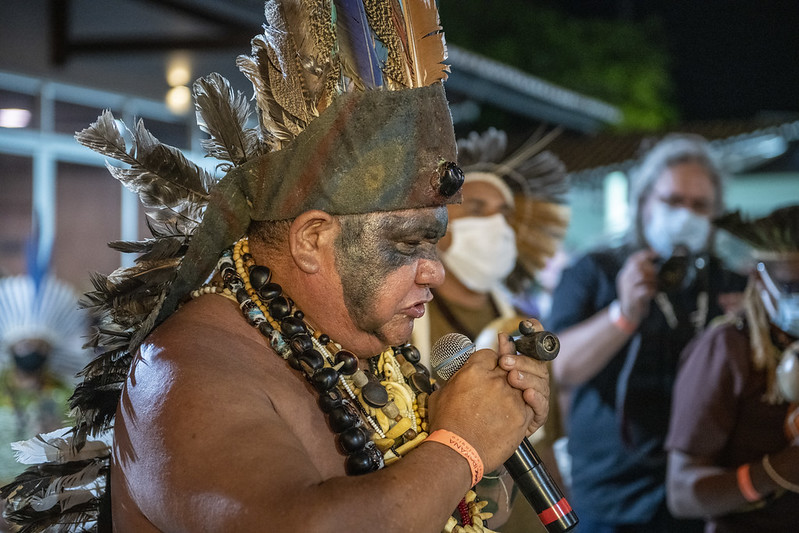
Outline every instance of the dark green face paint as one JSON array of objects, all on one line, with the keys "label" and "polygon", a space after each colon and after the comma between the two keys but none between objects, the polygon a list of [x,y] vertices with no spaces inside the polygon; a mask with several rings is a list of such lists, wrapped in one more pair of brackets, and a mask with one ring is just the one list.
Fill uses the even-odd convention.
[{"label": "dark green face paint", "polygon": [[345,303],[354,322],[367,331],[372,331],[380,324],[370,324],[370,317],[378,299],[378,294],[390,273],[421,259],[437,260],[436,244],[446,231],[447,219],[446,207],[338,217],[343,228],[336,247],[336,264],[342,283]]}]

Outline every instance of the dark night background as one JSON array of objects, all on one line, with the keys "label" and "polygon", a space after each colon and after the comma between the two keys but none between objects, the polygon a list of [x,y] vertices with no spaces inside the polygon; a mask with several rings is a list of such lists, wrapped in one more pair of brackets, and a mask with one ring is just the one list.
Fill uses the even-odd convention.
[{"label": "dark night background", "polygon": [[763,112],[799,112],[799,2],[792,0],[625,0],[610,1],[589,0],[565,0],[548,3],[575,16],[641,21],[653,15],[661,18],[672,63],[671,70],[674,87],[674,101],[684,121],[726,118],[748,118]]}]

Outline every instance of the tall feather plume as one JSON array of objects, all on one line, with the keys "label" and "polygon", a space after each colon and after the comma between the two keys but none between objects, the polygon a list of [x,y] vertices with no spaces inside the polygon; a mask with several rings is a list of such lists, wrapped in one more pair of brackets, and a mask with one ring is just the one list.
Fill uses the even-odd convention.
[{"label": "tall feather plume", "polygon": [[386,57],[383,67],[387,84],[391,90],[403,87],[410,87],[413,74],[410,67],[411,63],[408,51],[408,40],[403,16],[399,0],[364,0],[364,7],[370,24],[378,40],[382,43],[386,50]]},{"label": "tall feather plume", "polygon": [[268,0],[265,4],[265,18],[264,33],[255,37],[251,42],[252,48],[252,56],[239,56],[237,63],[240,69],[253,83],[263,132],[273,150],[282,148],[284,144],[293,140],[318,113],[315,102],[310,102],[307,96],[306,83],[301,72],[302,65],[292,33],[289,32],[285,13],[282,4],[274,0]]},{"label": "tall feather plume", "polygon": [[268,73],[274,96],[279,105],[288,113],[297,120],[301,127],[307,125],[314,113],[309,112],[303,88],[304,83],[298,67],[299,60],[293,34],[289,29],[284,11],[283,4],[275,1],[267,1],[265,5],[266,24],[264,28],[264,37],[269,46],[267,53],[270,63]]},{"label": "tall feather plume", "polygon": [[289,0],[282,2],[268,0],[265,4],[265,18],[264,33],[251,40],[251,56],[239,56],[236,63],[242,72],[253,83],[263,137],[271,150],[278,150],[291,141],[306,127],[307,123],[323,111],[341,90],[339,86],[340,65],[332,16],[332,0]]},{"label": "tall feather plume", "polygon": [[237,59],[238,68],[253,84],[263,138],[271,150],[280,150],[284,144],[293,140],[303,127],[282,108],[273,94],[269,73],[271,65],[268,55],[268,46],[263,36],[259,35],[251,40],[252,56],[241,55]]},{"label": "tall feather plume", "polygon": [[335,83],[339,75],[338,56],[334,56],[336,41],[336,33],[332,23],[332,0],[292,0],[281,3],[287,27],[291,28],[297,60],[296,66],[303,84],[303,94],[309,112],[314,118],[327,107],[335,93]]},{"label": "tall feather plume", "polygon": [[237,60],[238,67],[253,83],[264,142],[273,150],[278,150],[291,141],[324,109],[337,94],[348,91],[385,88],[389,90],[427,86],[446,78],[449,67],[443,63],[446,58],[446,47],[434,0],[403,2],[399,0],[267,0],[265,7],[266,23],[263,34],[256,36],[251,42],[251,56],[240,56]]},{"label": "tall feather plume", "polygon": [[125,141],[117,126],[112,113],[107,110],[91,125],[75,135],[77,141],[97,152],[130,165],[127,170],[111,166],[112,174],[128,188],[139,195],[140,199],[145,206],[152,207],[166,206],[171,207],[179,206],[183,202],[202,203],[207,202],[210,187],[215,181],[205,170],[188,161],[179,150],[161,143],[145,129],[141,120],[133,133],[133,147],[127,152]]},{"label": "tall feather plume", "polygon": [[342,72],[359,90],[380,88],[383,84],[382,73],[376,47],[376,41],[367,17],[363,2],[359,0],[334,0],[336,24],[336,30],[338,34],[338,42],[342,58]]},{"label": "tall feather plume", "polygon": [[445,40],[443,30],[441,26],[435,0],[420,0],[416,2],[403,1],[404,11],[404,19],[408,41],[408,54],[413,74],[412,87],[421,87],[428,86],[438,81],[446,80],[449,67],[442,63],[447,57]]},{"label": "tall feather plume", "polygon": [[208,76],[197,80],[192,87],[195,101],[197,123],[199,128],[210,135],[210,139],[204,139],[201,143],[208,155],[231,163],[223,168],[227,171],[233,166],[241,165],[256,157],[262,152],[259,130],[251,128],[246,128],[246,124],[251,112],[247,99],[241,92],[234,92],[228,80],[215,72]]}]

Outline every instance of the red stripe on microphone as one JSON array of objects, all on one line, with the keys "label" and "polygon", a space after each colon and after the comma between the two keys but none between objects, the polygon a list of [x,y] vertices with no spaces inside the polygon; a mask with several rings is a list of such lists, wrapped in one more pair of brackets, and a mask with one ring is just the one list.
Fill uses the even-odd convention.
[{"label": "red stripe on microphone", "polygon": [[546,526],[573,511],[566,498],[563,498],[551,507],[538,514],[542,524]]}]

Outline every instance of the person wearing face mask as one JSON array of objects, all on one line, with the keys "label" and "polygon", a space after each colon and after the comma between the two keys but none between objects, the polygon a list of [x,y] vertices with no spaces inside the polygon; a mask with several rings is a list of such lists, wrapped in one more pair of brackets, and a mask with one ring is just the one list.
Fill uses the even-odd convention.
[{"label": "person wearing face mask", "polygon": [[737,212],[727,214],[717,220],[715,224],[753,247],[753,257],[757,263],[749,278],[742,312],[714,325],[687,347],[675,387],[671,423],[666,445],[669,459],[667,483],[669,506],[676,515],[707,518],[706,533],[733,533],[755,531],[778,533],[794,532],[799,522],[799,204],[774,210],[770,215],[755,220],[745,219]]},{"label": "person wearing face mask", "polygon": [[72,392],[72,377],[89,360],[89,351],[82,348],[88,329],[86,312],[78,308],[78,294],[67,284],[52,277],[46,277],[37,284],[32,275],[6,277],[0,280],[0,482],[7,483],[25,467],[16,461],[10,443],[28,438],[32,433],[47,432],[62,426],[69,413],[68,400]]},{"label": "person wearing face mask", "polygon": [[[445,281],[434,292],[435,296],[423,318],[417,321],[414,331],[414,342],[424,358],[428,357],[432,343],[443,335],[454,331],[465,334],[479,346],[490,345],[496,341],[491,328],[488,332],[485,327],[498,320],[510,323],[519,315],[517,309],[533,286],[535,274],[556,251],[565,234],[569,218],[564,198],[568,186],[564,165],[555,155],[542,149],[558,132],[554,131],[544,135],[539,131],[514,152],[508,154],[506,132],[490,128],[481,134],[475,132],[457,141],[459,162],[465,174],[462,203],[448,206],[449,221],[447,234],[439,241],[438,252],[446,271]],[[530,316],[529,306],[524,305],[526,316]]]},{"label": "person wearing face mask", "polygon": [[678,520],[670,514],[665,501],[666,454],[662,448],[668,426],[672,389],[682,348],[712,319],[729,309],[746,282],[744,277],[725,270],[711,252],[711,218],[722,212],[722,179],[706,140],[694,135],[671,134],[645,154],[630,177],[633,222],[622,245],[596,249],[579,258],[565,270],[555,291],[548,327],[561,337],[561,351],[553,363],[553,375],[560,389],[569,391],[567,419],[568,451],[571,458],[572,504],[581,516],[580,533],[644,532],[648,533],[701,531],[702,522]]},{"label": "person wearing face mask", "polygon": [[[508,154],[506,133],[492,128],[480,134],[474,132],[458,141],[458,160],[465,174],[462,203],[448,206],[449,220],[447,234],[439,241],[438,252],[446,272],[444,282],[433,291],[434,297],[427,305],[425,316],[415,322],[413,340],[428,367],[430,349],[435,340],[450,332],[462,333],[473,340],[478,348],[495,347],[498,331],[514,331],[521,320],[537,314],[528,308],[518,309],[519,299],[530,292],[535,274],[555,252],[568,224],[568,212],[562,201],[567,188],[565,168],[555,155],[540,148],[558,133],[536,133],[520,149]],[[488,510],[495,514],[487,523],[492,529],[504,525],[508,519],[515,490],[511,479],[504,470],[487,474],[479,486],[481,497],[489,502]],[[537,440],[552,440],[560,433],[557,409],[552,405],[547,424],[537,435]],[[545,462],[549,457],[545,443],[536,445]],[[533,517],[525,527],[537,527],[538,519]]]}]

